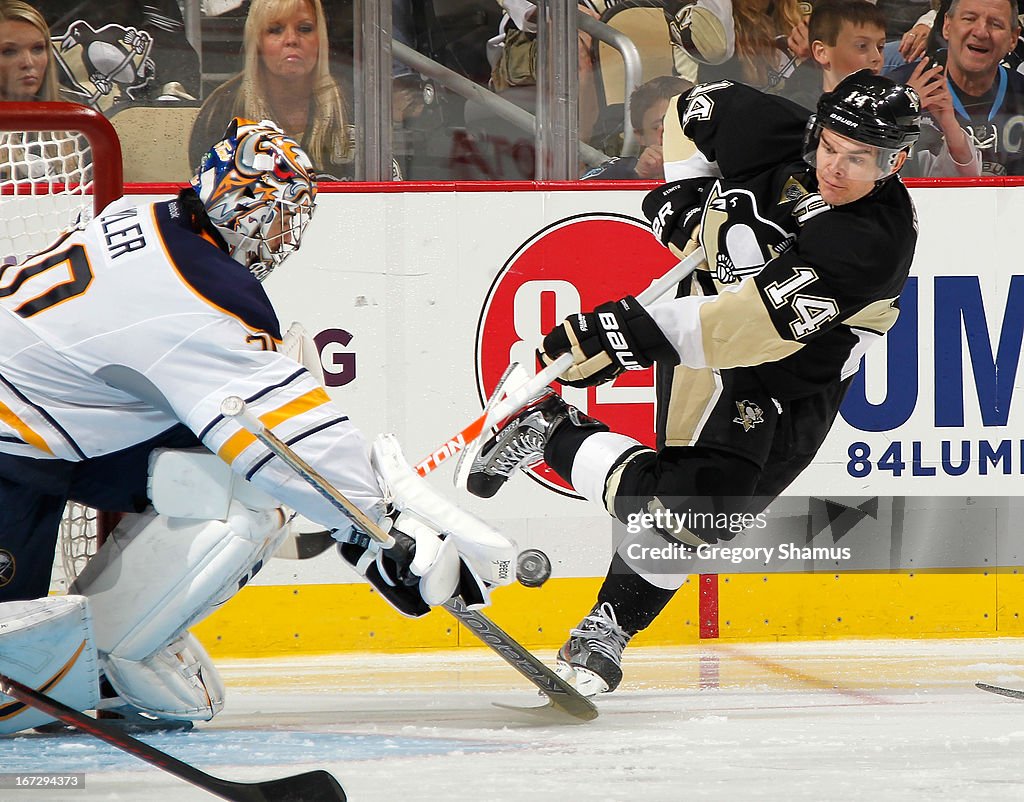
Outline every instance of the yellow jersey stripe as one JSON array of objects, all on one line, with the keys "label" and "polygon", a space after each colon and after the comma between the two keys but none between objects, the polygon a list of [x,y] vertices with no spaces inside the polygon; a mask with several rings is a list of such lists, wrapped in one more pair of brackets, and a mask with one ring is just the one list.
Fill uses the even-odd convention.
[{"label": "yellow jersey stripe", "polygon": [[[330,401],[329,397],[323,388],[315,388],[309,392],[272,411],[260,416],[260,420],[268,429],[272,429],[279,424],[291,418],[295,417]],[[226,441],[218,451],[218,456],[230,465],[240,454],[254,442],[256,436],[244,429],[240,429]]]},{"label": "yellow jersey stripe", "polygon": [[0,402],[0,419],[16,431],[23,440],[30,445],[47,454],[54,456],[53,452],[44,439],[19,417],[6,405]]}]

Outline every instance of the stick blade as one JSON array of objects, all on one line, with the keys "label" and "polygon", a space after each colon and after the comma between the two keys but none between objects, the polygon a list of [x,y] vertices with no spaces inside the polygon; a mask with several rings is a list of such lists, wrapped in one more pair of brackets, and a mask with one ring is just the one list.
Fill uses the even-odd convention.
[{"label": "stick blade", "polygon": [[978,682],[974,684],[978,689],[1009,698],[1020,700],[1024,700],[1024,690],[1020,690],[991,685],[983,682]]},{"label": "stick blade", "polygon": [[347,797],[342,787],[333,775],[324,770],[315,770],[298,775],[248,784],[263,794],[262,798],[270,802],[346,802]]},{"label": "stick blade", "polygon": [[575,716],[567,718],[564,709],[556,707],[550,700],[542,705],[526,706],[492,702],[493,707],[522,714],[538,723],[554,725],[561,725],[565,724],[576,725],[592,720],[593,716]]}]

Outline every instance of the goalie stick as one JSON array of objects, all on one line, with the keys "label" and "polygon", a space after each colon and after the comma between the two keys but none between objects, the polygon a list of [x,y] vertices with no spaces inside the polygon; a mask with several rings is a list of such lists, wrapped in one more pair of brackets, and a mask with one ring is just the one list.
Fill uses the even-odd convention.
[{"label": "goalie stick", "polygon": [[[525,382],[509,388],[504,399],[497,401],[503,385],[511,372],[507,370],[483,413],[453,437],[447,440],[424,459],[414,466],[420,476],[425,476],[446,460],[462,451],[498,422],[514,412],[535,394],[552,382],[574,363],[571,354],[564,354]],[[657,279],[635,297],[643,305],[654,302],[693,272],[705,259],[703,248],[698,248]]]},{"label": "goalie stick", "polygon": [[[589,720],[597,717],[598,711],[595,705],[545,665],[503,630],[478,611],[471,610],[460,600],[452,598],[442,606],[522,675],[548,696],[553,706],[577,718]],[[291,468],[330,503],[370,537],[386,548],[394,544],[394,539],[383,530],[323,477],[288,445],[267,428],[260,419],[247,410],[244,400],[236,396],[229,396],[221,403],[221,412],[225,417],[234,419]]]},{"label": "goalie stick", "polygon": [[342,787],[330,773],[322,769],[278,779],[246,783],[227,780],[209,774],[115,728],[82,713],[53,698],[0,673],[0,692],[24,704],[37,709],[75,728],[104,741],[142,760],[222,798],[236,802],[346,802],[347,798]]},{"label": "goalie stick", "polygon": [[1024,690],[1013,689],[990,685],[982,682],[978,682],[974,685],[979,689],[995,694],[1018,700],[1024,700]]}]

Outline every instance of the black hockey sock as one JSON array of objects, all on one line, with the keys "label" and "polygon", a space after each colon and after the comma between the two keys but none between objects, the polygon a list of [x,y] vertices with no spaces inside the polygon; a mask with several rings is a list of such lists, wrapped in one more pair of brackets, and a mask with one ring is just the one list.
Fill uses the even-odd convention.
[{"label": "black hockey sock", "polygon": [[570,411],[553,429],[550,433],[544,449],[544,458],[551,469],[563,479],[571,484],[572,467],[576,455],[585,439],[596,433],[610,431],[605,424],[570,407]]},{"label": "black hockey sock", "polygon": [[615,611],[616,619],[621,628],[632,635],[648,627],[661,612],[677,591],[663,589],[655,586],[631,569],[619,555],[615,553],[607,576],[598,594],[598,604],[609,603]]}]

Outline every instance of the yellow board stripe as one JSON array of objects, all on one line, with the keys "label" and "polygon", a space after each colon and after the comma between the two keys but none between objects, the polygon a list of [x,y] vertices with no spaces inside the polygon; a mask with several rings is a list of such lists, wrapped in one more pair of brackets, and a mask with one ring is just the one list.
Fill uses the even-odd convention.
[{"label": "yellow board stripe", "polygon": [[[272,429],[279,424],[291,418],[295,417],[330,401],[329,397],[324,389],[317,388],[284,405],[261,416],[260,420],[268,429]],[[256,437],[245,429],[240,429],[224,443],[217,453],[220,458],[230,464],[250,445],[255,441]]]},{"label": "yellow board stripe", "polygon": [[[866,638],[940,638],[1024,636],[1024,571],[1015,568],[983,571],[898,574],[777,574],[723,575],[719,576],[720,642],[742,642]],[[233,658],[349,651],[398,651],[482,646],[479,639],[458,625],[441,609],[414,621],[397,615],[369,585],[361,584],[256,586],[251,583],[192,630],[214,658]],[[560,645],[591,607],[604,578],[552,578],[540,589],[515,585],[494,589],[492,605],[483,612],[543,660],[552,660]],[[650,628],[633,638],[633,646],[680,646],[707,642],[700,639],[700,582],[691,576]]]},{"label": "yellow board stripe", "polygon": [[25,442],[48,454],[53,455],[53,452],[44,439],[38,434],[20,418],[7,406],[0,402],[0,419],[16,431]]}]

